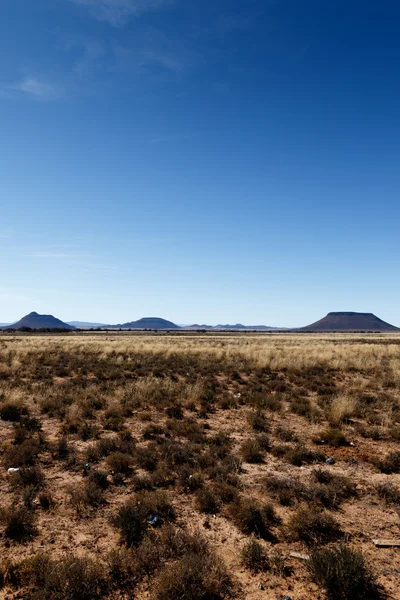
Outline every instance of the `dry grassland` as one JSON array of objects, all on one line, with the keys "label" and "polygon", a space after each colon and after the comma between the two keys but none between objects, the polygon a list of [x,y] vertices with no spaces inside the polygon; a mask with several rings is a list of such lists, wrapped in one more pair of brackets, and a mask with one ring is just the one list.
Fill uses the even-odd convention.
[{"label": "dry grassland", "polygon": [[167,600],[216,600],[230,598],[261,600],[325,598],[332,600],[399,598],[400,548],[375,546],[374,539],[400,541],[400,335],[182,334],[72,334],[62,335],[0,335],[0,598],[59,600],[134,599]]}]

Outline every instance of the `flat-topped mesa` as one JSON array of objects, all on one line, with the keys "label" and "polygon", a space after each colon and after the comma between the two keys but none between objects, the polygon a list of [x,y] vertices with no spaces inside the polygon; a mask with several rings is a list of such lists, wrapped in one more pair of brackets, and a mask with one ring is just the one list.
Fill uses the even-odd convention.
[{"label": "flat-topped mesa", "polygon": [[140,329],[142,330],[146,329],[157,330],[161,330],[180,329],[180,327],[174,323],[170,321],[157,317],[145,317],[147,318],[142,318],[136,321],[129,322],[121,325],[120,328],[125,329]]},{"label": "flat-topped mesa", "polygon": [[8,329],[16,329],[14,330],[27,329],[37,330],[40,329],[55,329],[72,330],[75,328],[68,324],[63,322],[52,315],[41,315],[36,312],[32,312],[25,316],[17,322],[5,328]]},{"label": "flat-topped mesa", "polygon": [[380,319],[372,313],[361,313],[350,311],[344,311],[340,312],[330,312],[322,319],[305,327],[298,329],[298,331],[323,332],[392,332],[400,331],[400,329]]}]

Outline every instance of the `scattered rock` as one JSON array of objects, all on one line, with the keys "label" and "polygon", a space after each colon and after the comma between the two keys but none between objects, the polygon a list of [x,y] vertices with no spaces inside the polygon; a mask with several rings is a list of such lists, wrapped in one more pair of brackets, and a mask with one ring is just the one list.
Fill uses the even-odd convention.
[{"label": "scattered rock", "polygon": [[328,457],[325,462],[327,463],[325,464],[331,465],[335,464],[335,459],[332,457]]}]

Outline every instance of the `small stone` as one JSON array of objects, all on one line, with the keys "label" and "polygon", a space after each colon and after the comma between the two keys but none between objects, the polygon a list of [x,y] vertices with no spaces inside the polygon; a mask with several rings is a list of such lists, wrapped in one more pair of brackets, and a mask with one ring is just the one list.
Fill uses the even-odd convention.
[{"label": "small stone", "polygon": [[327,458],[325,462],[327,463],[325,464],[331,465],[335,464],[335,459],[332,457],[328,457],[330,458]]},{"label": "small stone", "polygon": [[263,584],[262,583],[258,583],[258,589],[263,590],[265,590],[265,588]]}]

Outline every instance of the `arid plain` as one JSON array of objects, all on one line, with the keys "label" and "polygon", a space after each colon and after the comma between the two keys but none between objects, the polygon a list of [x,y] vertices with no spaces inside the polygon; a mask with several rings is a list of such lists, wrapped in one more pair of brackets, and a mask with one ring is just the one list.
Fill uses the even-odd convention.
[{"label": "arid plain", "polygon": [[100,598],[130,598],[158,600],[216,600],[225,598],[305,600],[311,598],[342,600],[362,598],[400,598],[400,484],[400,334],[272,334],[116,333],[44,335],[0,335],[0,439],[1,447],[0,514],[1,599],[94,600]]}]

